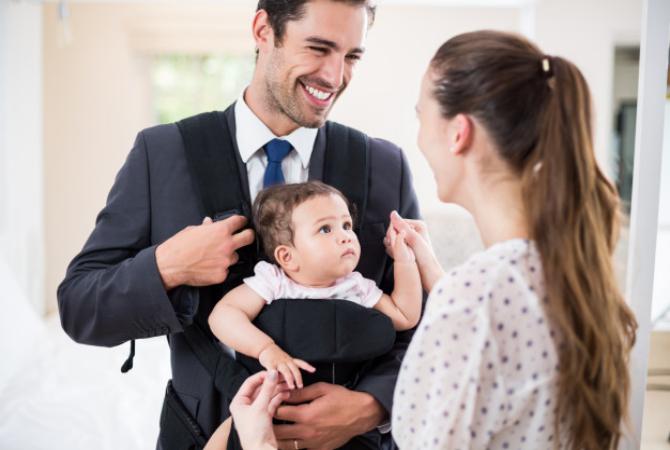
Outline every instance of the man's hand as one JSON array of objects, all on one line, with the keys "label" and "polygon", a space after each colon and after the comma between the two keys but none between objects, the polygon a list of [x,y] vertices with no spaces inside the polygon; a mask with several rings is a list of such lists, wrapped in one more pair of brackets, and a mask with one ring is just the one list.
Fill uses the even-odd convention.
[{"label": "man's hand", "polygon": [[228,274],[228,268],[239,260],[236,251],[240,248],[250,244],[254,241],[254,232],[250,229],[239,230],[245,226],[247,222],[246,218],[242,216],[232,216],[216,223],[207,217],[200,226],[188,226],[161,244],[156,249],[156,261],[161,278],[165,287],[168,291],[180,285],[203,286],[221,283],[225,280]]},{"label": "man's hand", "polygon": [[380,424],[386,415],[384,408],[368,393],[352,391],[341,386],[320,382],[302,389],[291,391],[290,396],[277,410],[275,418],[292,422],[290,425],[275,425],[274,430],[280,449],[308,448],[313,449],[333,449],[343,445],[355,436],[367,432]]}]

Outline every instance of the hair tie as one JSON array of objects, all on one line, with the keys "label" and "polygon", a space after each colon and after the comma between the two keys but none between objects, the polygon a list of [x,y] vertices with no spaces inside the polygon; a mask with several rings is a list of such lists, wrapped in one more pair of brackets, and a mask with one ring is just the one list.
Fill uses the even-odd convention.
[{"label": "hair tie", "polygon": [[551,62],[552,60],[551,56],[546,55],[542,58],[541,63],[542,75],[547,79],[551,78],[554,74],[553,69]]}]

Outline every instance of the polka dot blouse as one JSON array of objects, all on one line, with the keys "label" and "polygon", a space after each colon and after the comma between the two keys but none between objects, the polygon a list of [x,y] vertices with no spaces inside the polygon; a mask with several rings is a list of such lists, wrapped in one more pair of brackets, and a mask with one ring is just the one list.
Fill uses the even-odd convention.
[{"label": "polka dot blouse", "polygon": [[393,437],[401,449],[551,449],[556,445],[553,426],[557,395],[557,347],[554,332],[544,310],[544,291],[540,258],[534,244],[526,240],[516,239],[495,244],[444,276],[435,286],[429,297],[424,315],[405,355],[395,390],[392,423]]}]

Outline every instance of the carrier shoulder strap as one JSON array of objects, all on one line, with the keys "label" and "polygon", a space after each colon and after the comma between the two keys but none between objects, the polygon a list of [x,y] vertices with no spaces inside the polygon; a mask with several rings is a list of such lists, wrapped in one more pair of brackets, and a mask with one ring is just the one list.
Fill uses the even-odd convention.
[{"label": "carrier shoulder strap", "polygon": [[234,213],[244,215],[250,219],[250,209],[245,199],[243,187],[235,152],[234,139],[227,123],[226,116],[227,112],[215,111],[204,113],[181,120],[177,124],[185,145],[187,163],[200,200],[203,213],[216,221]]},{"label": "carrier shoulder strap", "polygon": [[367,205],[369,174],[369,144],[367,135],[359,131],[335,122],[328,121],[326,125],[326,148],[324,160],[324,166],[323,181],[337,188],[344,193],[355,207],[356,223],[356,232],[361,231]]},{"label": "carrier shoulder strap", "polygon": [[[226,119],[227,112],[214,111],[187,118],[177,123],[184,142],[186,159],[194,186],[199,197],[202,213],[216,221],[233,214],[241,214],[251,219],[251,210],[245,198],[232,134]],[[184,328],[184,337],[187,343],[201,364],[211,376],[217,389],[230,400],[248,375],[246,369],[220,348],[219,344],[214,341],[207,327],[197,314],[193,324]]]}]

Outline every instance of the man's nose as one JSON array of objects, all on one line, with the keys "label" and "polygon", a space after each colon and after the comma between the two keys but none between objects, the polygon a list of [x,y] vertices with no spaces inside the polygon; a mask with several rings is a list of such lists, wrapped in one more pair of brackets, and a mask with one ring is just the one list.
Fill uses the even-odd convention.
[{"label": "man's nose", "polygon": [[345,66],[344,56],[339,54],[336,52],[332,52],[326,60],[325,60],[320,72],[320,77],[329,84],[332,89],[340,89],[343,83]]}]

